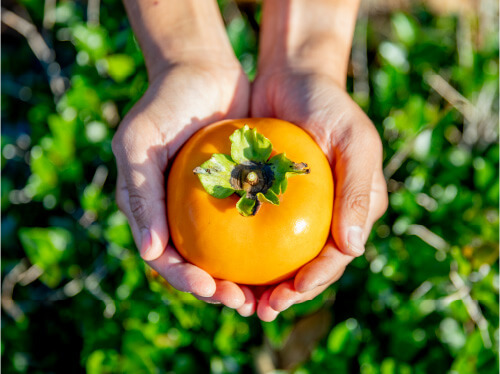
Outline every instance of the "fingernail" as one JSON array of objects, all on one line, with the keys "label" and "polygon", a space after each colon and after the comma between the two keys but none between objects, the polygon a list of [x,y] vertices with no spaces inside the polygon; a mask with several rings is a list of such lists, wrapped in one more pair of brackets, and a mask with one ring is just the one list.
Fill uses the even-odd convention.
[{"label": "fingernail", "polygon": [[254,304],[252,303],[247,303],[249,304],[245,304],[241,307],[237,309],[237,312],[243,317],[247,317],[251,316],[254,312]]},{"label": "fingernail", "polygon": [[360,226],[351,226],[348,231],[347,240],[348,248],[354,255],[358,256],[362,255],[365,251],[364,245],[363,230]]},{"label": "fingernail", "polygon": [[139,250],[141,256],[143,259],[150,248],[151,248],[152,244],[152,239],[151,232],[147,229],[142,229],[141,232],[141,246]]},{"label": "fingernail", "polygon": [[267,308],[270,310],[262,312],[260,313],[265,315],[259,315],[259,318],[264,322],[271,322],[275,320],[279,314],[279,312],[278,311],[274,311],[271,307]]}]

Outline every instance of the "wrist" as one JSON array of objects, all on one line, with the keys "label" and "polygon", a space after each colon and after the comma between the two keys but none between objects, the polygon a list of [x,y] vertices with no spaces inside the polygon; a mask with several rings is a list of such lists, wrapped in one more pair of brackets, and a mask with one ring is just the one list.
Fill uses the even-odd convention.
[{"label": "wrist", "polygon": [[348,64],[359,1],[327,0],[275,0],[264,2],[260,49],[259,54],[259,74],[274,71],[283,70],[315,72],[327,75],[344,86],[346,78]]},{"label": "wrist", "polygon": [[234,56],[223,56],[214,49],[209,49],[194,51],[184,51],[170,57],[172,58],[146,62],[149,82],[161,79],[166,75],[174,71],[184,71],[187,75],[191,71],[203,71],[215,75],[231,76],[233,73],[244,74],[241,65]]},{"label": "wrist", "polygon": [[300,53],[294,53],[283,55],[266,56],[259,59],[258,72],[258,76],[269,76],[278,75],[282,76],[297,75],[312,75],[316,76],[321,75],[329,78],[339,86],[345,89],[347,74],[347,66],[349,59],[349,52],[342,53],[335,47],[336,43],[335,37],[327,36],[322,36],[317,39],[313,36],[305,41],[306,44]]},{"label": "wrist", "polygon": [[230,62],[236,60],[225,31],[222,19],[216,2],[212,0],[208,1],[187,0],[179,1],[129,0],[124,0],[131,24],[142,50],[149,76],[151,80],[160,73],[172,66],[185,63],[196,64],[205,61],[215,62],[220,61]]}]

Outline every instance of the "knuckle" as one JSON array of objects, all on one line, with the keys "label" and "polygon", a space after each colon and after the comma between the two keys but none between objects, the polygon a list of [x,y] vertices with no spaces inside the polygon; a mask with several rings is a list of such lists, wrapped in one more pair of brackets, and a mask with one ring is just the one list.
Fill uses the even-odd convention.
[{"label": "knuckle", "polygon": [[353,128],[349,126],[345,127],[334,128],[331,135],[331,142],[335,149],[341,154],[345,154],[348,148],[351,143],[353,136]]},{"label": "knuckle", "polygon": [[147,207],[147,203],[145,198],[136,191],[129,191],[129,203],[131,212],[137,222],[140,226],[144,226],[146,221],[149,210]]},{"label": "knuckle", "polygon": [[364,219],[366,216],[369,209],[370,199],[368,189],[361,190],[359,189],[355,189],[348,192],[346,197],[348,209],[353,213],[359,218]]}]

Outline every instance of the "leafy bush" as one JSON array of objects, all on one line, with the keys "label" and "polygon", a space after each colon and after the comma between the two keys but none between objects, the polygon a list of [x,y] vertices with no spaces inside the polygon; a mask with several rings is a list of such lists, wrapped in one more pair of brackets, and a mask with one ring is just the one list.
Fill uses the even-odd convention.
[{"label": "leafy bush", "polygon": [[[12,9],[26,20],[30,15],[43,40],[28,32],[29,42],[11,29],[25,25],[12,12],[3,10],[2,97],[2,327],[2,362],[5,372],[115,372],[232,373],[289,369],[297,373],[337,372],[342,373],[497,373],[498,364],[498,209],[499,199],[497,126],[498,122],[498,32],[494,23],[489,30],[477,15],[435,15],[419,5],[409,10],[360,16],[357,26],[348,88],[379,129],[385,148],[384,168],[390,192],[390,209],[374,228],[365,257],[354,260],[340,281],[314,300],[288,309],[274,323],[262,323],[255,317],[243,318],[231,309],[205,304],[155,278],[138,257],[126,220],[114,204],[115,167],[110,143],[117,124],[148,86],[143,59],[119,0],[103,0],[98,19],[92,6],[100,2],[44,2],[24,0]],[[255,76],[257,11],[240,13],[231,1],[220,1],[231,42],[248,75]]]}]

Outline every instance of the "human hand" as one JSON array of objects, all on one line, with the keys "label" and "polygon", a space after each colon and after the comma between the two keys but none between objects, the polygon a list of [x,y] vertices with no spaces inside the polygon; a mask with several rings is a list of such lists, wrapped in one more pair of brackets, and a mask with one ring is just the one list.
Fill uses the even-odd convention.
[{"label": "human hand", "polygon": [[169,242],[165,200],[165,173],[168,164],[185,141],[201,127],[222,119],[248,116],[249,83],[231,48],[216,1],[204,1],[190,0],[161,2],[149,0],[140,1],[124,0],[125,7],[144,56],[150,82],[148,90],[123,120],[113,140],[113,148],[118,168],[117,203],[128,218],[137,247],[145,261],[174,287],[179,290],[193,293],[197,298],[213,303],[222,303],[233,308],[246,308],[248,303],[254,304],[253,295],[248,288],[230,282],[216,280],[203,270],[186,262]]},{"label": "human hand", "polygon": [[219,302],[236,309],[243,305],[250,291],[244,287],[240,287],[231,282],[216,280],[203,270],[186,262],[169,242],[165,200],[165,173],[168,163],[187,139],[201,127],[222,119],[247,116],[249,88],[248,81],[237,61],[209,61],[205,58],[202,63],[195,59],[170,66],[155,74],[146,93],[124,118],[113,140],[113,150],[116,157],[118,169],[118,179],[116,197],[118,205],[127,217],[137,246],[143,259],[176,289],[192,293],[199,298],[208,302]]},{"label": "human hand", "polygon": [[371,122],[361,109],[355,104],[338,82],[330,76],[312,69],[290,68],[260,72],[254,84],[252,93],[251,114],[255,117],[274,117],[289,121],[305,129],[321,147],[330,162],[335,182],[335,193],[332,228],[332,236],[318,256],[299,270],[294,278],[269,288],[262,294],[257,307],[257,314],[263,321],[271,321],[282,311],[294,304],[309,300],[315,297],[340,278],[346,267],[354,258],[363,254],[366,240],[375,221],[382,216],[387,207],[387,194],[386,185],[382,172],[382,146],[379,135]]}]

